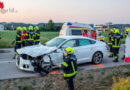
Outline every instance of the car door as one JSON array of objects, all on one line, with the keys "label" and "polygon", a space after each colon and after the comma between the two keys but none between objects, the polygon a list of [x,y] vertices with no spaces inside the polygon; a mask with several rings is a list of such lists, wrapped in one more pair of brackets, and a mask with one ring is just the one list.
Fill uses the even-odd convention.
[{"label": "car door", "polygon": [[58,65],[61,64],[63,60],[64,50],[66,47],[75,47],[76,45],[76,40],[69,40],[67,41],[57,49],[57,51],[51,54],[51,56],[53,60],[53,62],[56,64],[54,65]]},{"label": "car door", "polygon": [[[82,51],[78,45],[78,40],[77,39],[70,40],[66,42],[62,46],[63,49],[67,47],[72,47],[74,49],[74,55],[76,55],[76,58],[77,58],[77,62],[80,63],[82,61],[83,61],[82,58],[81,58],[82,56],[81,56],[81,52],[80,51]],[[80,50],[80,51],[79,51]]]},{"label": "car door", "polygon": [[92,50],[93,46],[90,40],[88,39],[79,39],[77,40],[78,44],[77,48],[75,50],[76,54],[77,52],[78,63],[88,62],[91,61],[92,54],[93,50],[92,52],[93,48]]}]

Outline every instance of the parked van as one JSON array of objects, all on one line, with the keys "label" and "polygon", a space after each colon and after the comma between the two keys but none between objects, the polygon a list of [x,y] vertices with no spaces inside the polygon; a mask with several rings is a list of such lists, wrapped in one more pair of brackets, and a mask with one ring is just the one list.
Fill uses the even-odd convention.
[{"label": "parked van", "polygon": [[68,23],[64,23],[61,30],[60,31],[60,36],[64,36],[75,35],[81,36],[83,31],[83,30],[87,30],[88,32],[88,36],[91,37],[91,30],[94,30],[90,25],[81,23],[76,23],[66,22]]}]

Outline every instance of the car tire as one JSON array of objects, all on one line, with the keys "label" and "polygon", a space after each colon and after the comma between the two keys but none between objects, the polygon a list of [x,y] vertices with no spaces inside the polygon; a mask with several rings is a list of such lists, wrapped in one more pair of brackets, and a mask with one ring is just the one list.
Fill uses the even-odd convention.
[{"label": "car tire", "polygon": [[98,51],[98,52],[95,53],[92,58],[92,62],[95,64],[99,64],[102,63],[103,58],[103,54],[102,53]]}]

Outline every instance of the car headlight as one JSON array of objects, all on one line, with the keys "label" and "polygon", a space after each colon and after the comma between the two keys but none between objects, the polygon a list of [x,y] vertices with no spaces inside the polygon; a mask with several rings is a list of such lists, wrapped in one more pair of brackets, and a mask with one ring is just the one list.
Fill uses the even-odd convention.
[{"label": "car headlight", "polygon": [[50,63],[50,59],[49,55],[47,55],[43,56],[43,58],[44,62],[49,63]]},{"label": "car headlight", "polygon": [[29,57],[25,54],[21,54],[20,56],[24,59],[27,60],[28,58]]}]

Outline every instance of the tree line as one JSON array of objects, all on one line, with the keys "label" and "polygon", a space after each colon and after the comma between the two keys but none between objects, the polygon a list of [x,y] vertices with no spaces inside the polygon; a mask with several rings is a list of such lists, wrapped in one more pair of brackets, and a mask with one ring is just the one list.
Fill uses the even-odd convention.
[{"label": "tree line", "polygon": [[17,30],[15,29],[19,26],[24,27],[22,26],[29,27],[30,25],[34,26],[38,26],[40,31],[59,31],[61,28],[63,24],[64,23],[54,23],[53,20],[49,20],[48,23],[42,23],[36,24],[32,24],[18,23],[12,23],[14,22],[10,23],[5,23],[7,22],[0,23],[0,24],[4,25],[6,31],[7,30]]}]

